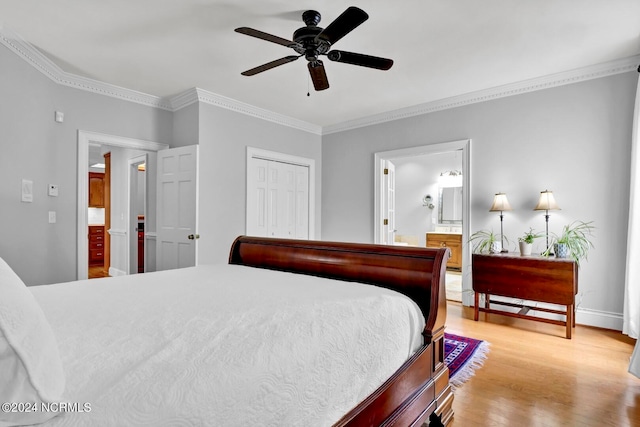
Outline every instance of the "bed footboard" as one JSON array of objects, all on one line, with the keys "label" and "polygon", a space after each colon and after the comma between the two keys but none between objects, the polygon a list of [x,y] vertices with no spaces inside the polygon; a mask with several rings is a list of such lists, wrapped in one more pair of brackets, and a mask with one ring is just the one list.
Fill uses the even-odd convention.
[{"label": "bed footboard", "polygon": [[426,322],[423,333],[424,345],[390,378],[377,390],[343,417],[335,426],[378,426],[382,425],[419,426],[427,420],[434,427],[448,424],[453,415],[452,406],[453,396],[449,384],[449,373],[444,361],[444,329],[446,317],[445,271],[450,252],[447,248],[434,249],[430,248],[403,247],[350,243],[265,238],[241,236],[233,242],[228,263],[365,283],[392,289],[404,294],[414,300],[423,312]]}]

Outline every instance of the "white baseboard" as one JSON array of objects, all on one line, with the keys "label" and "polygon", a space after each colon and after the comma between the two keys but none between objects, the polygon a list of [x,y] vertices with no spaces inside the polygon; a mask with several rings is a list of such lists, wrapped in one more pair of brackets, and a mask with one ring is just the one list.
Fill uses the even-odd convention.
[{"label": "white baseboard", "polygon": [[123,276],[128,274],[124,271],[111,267],[109,269],[109,275],[113,277],[118,276]]},{"label": "white baseboard", "polygon": [[623,327],[623,315],[619,313],[615,313],[581,308],[576,309],[576,324],[591,326],[613,330],[622,331]]}]

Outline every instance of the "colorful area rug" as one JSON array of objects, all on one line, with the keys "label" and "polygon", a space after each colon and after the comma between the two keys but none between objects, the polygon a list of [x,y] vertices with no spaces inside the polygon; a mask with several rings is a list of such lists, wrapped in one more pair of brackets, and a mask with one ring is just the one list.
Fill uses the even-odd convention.
[{"label": "colorful area rug", "polygon": [[471,338],[445,333],[445,363],[448,367],[450,372],[450,383],[453,390],[460,386],[474,375],[476,369],[480,368],[487,358],[489,350],[489,343]]}]

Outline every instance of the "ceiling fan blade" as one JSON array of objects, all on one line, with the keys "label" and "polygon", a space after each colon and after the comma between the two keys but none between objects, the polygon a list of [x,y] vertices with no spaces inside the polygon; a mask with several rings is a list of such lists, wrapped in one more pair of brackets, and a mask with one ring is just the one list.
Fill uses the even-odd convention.
[{"label": "ceiling fan blade", "polygon": [[308,66],[312,81],[314,85],[315,90],[318,91],[324,90],[329,88],[329,85],[325,69],[322,61],[318,60],[313,62],[309,62]]},{"label": "ceiling fan blade", "polygon": [[278,44],[288,47],[296,47],[300,45],[293,41],[289,40],[254,29],[246,27],[240,27],[235,29],[236,32]]},{"label": "ceiling fan blade", "polygon": [[391,68],[393,64],[393,60],[385,58],[378,57],[356,53],[336,50],[332,50],[327,55],[328,58],[333,61],[377,69],[383,70],[387,70]]},{"label": "ceiling fan blade", "polygon": [[267,63],[251,69],[240,73],[245,76],[251,76],[287,63],[294,61],[300,57],[293,55],[276,60]]},{"label": "ceiling fan blade", "polygon": [[368,19],[368,14],[357,7],[352,6],[347,9],[331,23],[320,33],[316,36],[316,40],[322,40],[327,42],[332,45],[361,24]]}]

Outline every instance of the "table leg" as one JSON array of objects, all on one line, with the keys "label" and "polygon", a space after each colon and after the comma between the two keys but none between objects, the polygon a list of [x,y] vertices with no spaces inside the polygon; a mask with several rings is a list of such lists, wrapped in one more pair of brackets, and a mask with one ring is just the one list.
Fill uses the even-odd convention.
[{"label": "table leg", "polygon": [[568,307],[567,305],[566,318],[566,337],[567,339],[571,339],[573,324],[574,326],[574,310],[573,305],[569,305]]},{"label": "table leg", "polygon": [[474,292],[474,321],[478,321],[479,317],[479,294],[478,292]]}]

